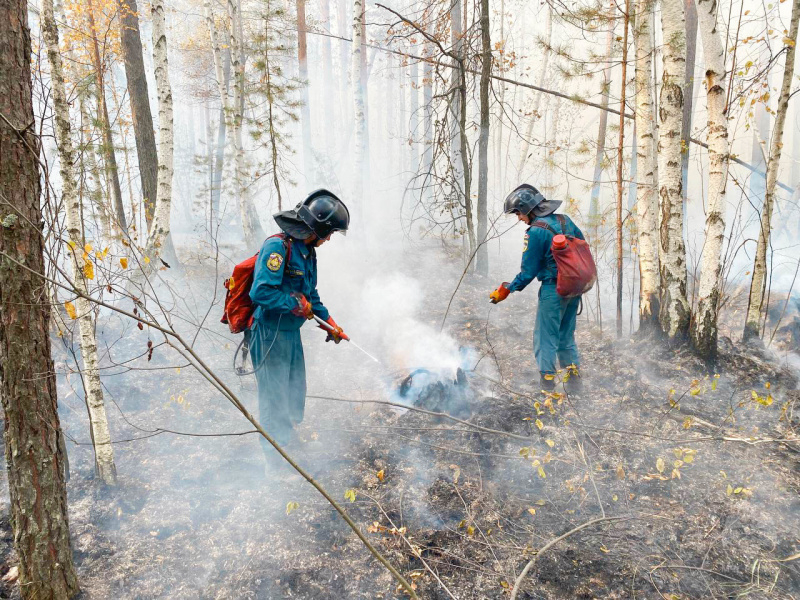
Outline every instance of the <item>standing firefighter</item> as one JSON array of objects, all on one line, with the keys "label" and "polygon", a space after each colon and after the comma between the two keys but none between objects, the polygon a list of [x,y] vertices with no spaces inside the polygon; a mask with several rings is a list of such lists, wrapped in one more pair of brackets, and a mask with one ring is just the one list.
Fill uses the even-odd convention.
[{"label": "standing firefighter", "polygon": [[[578,371],[580,359],[574,337],[580,294],[588,290],[594,282],[594,272],[590,276],[591,282],[584,281],[579,284],[577,295],[562,291],[562,278],[552,251],[575,240],[584,240],[583,234],[567,215],[554,214],[562,201],[547,200],[534,186],[523,184],[514,190],[505,200],[504,213],[514,215],[529,226],[525,234],[520,272],[509,285],[506,281],[490,294],[490,301],[495,304],[507,298],[510,293],[523,290],[536,278],[541,282],[536,320],[533,337],[534,354],[539,368],[543,390],[551,390],[555,388],[556,357],[562,369],[567,369],[569,374],[566,384],[568,390],[574,392],[580,388],[580,375]],[[589,254],[592,272],[595,267]]]},{"label": "standing firefighter", "polygon": [[[316,315],[330,325],[327,341],[339,342],[348,338],[331,317],[320,299],[317,289],[317,270],[316,249],[329,240],[334,231],[346,232],[349,225],[349,211],[341,200],[329,191],[322,189],[312,193],[294,209],[278,213],[273,217],[283,232],[266,240],[257,256],[249,295],[255,308],[251,326],[245,333],[258,384],[260,422],[279,444],[284,445],[295,439],[294,427],[303,420],[306,389],[306,374],[300,331],[301,326]],[[279,457],[262,438],[262,446],[268,458]]]}]

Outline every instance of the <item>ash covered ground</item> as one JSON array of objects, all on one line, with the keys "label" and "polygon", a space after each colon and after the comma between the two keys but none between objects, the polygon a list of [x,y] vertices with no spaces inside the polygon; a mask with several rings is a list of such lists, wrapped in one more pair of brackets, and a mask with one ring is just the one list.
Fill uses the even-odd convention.
[{"label": "ash covered ground", "polygon": [[[322,343],[325,334],[307,326],[304,334],[310,395],[362,401],[357,403],[309,398],[298,441],[288,450],[349,512],[371,539],[416,586],[420,598],[505,598],[527,562],[536,557],[517,598],[797,598],[800,594],[800,489],[797,380],[777,356],[766,357],[723,340],[720,364],[710,372],[690,355],[662,350],[649,339],[617,342],[589,322],[588,310],[580,319],[577,340],[583,356],[584,390],[575,396],[541,394],[531,346],[537,284],[493,308],[486,295],[498,282],[466,277],[453,301],[442,337],[437,334],[446,306],[462,272],[459,265],[430,278],[430,262],[411,252],[398,265],[402,278],[347,296],[359,273],[336,284],[326,279],[322,250],[320,292],[339,324],[387,365],[380,368],[352,347]],[[60,403],[72,474],[68,487],[72,541],[84,599],[204,598],[402,598],[394,582],[319,494],[305,481],[280,468],[266,471],[258,439],[252,434],[201,437],[157,432],[158,428],[193,434],[244,433],[253,427],[155,334],[113,315],[101,320],[107,402],[121,484],[106,490],[94,479],[92,452],[89,439],[79,374],[59,375]],[[222,278],[190,260],[182,279],[172,282],[174,326],[195,337],[197,350],[256,413],[255,378],[236,378],[230,364],[238,339],[218,323],[220,307],[207,308]],[[478,369],[467,377],[473,394],[467,419],[483,431],[440,417],[364,402],[393,400],[397,376],[414,367],[454,366],[453,360]],[[370,304],[396,302],[413,281],[423,281],[422,298],[409,313],[368,312]],[[2,496],[0,552],[4,572],[13,565],[6,488]],[[588,521],[606,518],[537,554],[548,542]],[[54,346],[60,373],[72,359],[62,343]],[[4,583],[2,598],[19,595],[12,584]],[[147,339],[155,343],[152,360],[147,360]]]}]

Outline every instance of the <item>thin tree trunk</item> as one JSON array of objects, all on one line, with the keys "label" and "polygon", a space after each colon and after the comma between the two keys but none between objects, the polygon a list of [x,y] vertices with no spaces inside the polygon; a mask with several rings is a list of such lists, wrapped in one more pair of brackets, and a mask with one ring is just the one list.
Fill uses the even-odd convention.
[{"label": "thin tree trunk", "polygon": [[606,66],[603,71],[603,79],[601,91],[601,105],[603,109],[600,113],[593,181],[590,198],[589,219],[594,231],[594,237],[597,238],[600,218],[599,198],[601,187],[601,179],[604,170],[608,112],[604,109],[608,108],[609,101],[611,80],[610,79],[611,64],[614,36],[614,21],[608,22],[609,30],[607,34],[605,53],[606,59]]},{"label": "thin tree trunk", "polygon": [[96,77],[99,114],[103,143],[103,151],[106,174],[111,188],[118,225],[124,236],[127,235],[127,225],[115,153],[114,143],[105,95],[104,72],[99,50],[99,43],[97,38],[93,4],[92,0],[87,0],[88,6],[87,15],[92,38],[92,57]]},{"label": "thin tree trunk", "polygon": [[[539,111],[542,95],[541,93],[536,92],[532,98],[528,118],[528,122],[526,132],[522,140],[523,145],[517,168],[517,173],[518,177],[522,177],[524,167],[528,157],[534,126],[539,118]],[[537,82],[538,87],[544,87],[551,52],[553,28],[552,13],[552,7],[547,3],[547,12],[545,28],[546,34],[546,44],[543,56],[539,64],[540,68],[538,75]]]},{"label": "thin tree trunk", "polygon": [[[322,90],[323,94],[322,111],[323,117],[326,147],[329,151],[333,146],[333,137],[335,133],[333,125],[335,115],[333,109],[334,105],[333,101],[334,97],[332,57],[331,38],[324,36],[321,40],[321,52],[323,80],[323,86]],[[320,10],[321,24],[325,33],[331,33],[330,0],[320,0]]]},{"label": "thin tree trunk", "polygon": [[[506,86],[505,82],[498,82],[499,86],[498,93],[498,97],[499,101],[498,106],[495,129],[493,136],[495,156],[494,163],[494,167],[495,174],[494,185],[502,190],[505,186],[505,180],[506,168],[502,161],[503,136],[503,122],[505,106],[505,98]],[[504,51],[506,42],[505,37],[505,0],[500,0],[500,5],[498,17],[500,27],[499,32],[499,48],[498,71],[501,76],[505,76],[505,56]]]},{"label": "thin tree trunk", "polygon": [[120,22],[121,47],[124,60],[128,92],[137,151],[137,155],[142,186],[144,211],[147,224],[149,229],[152,220],[157,195],[158,161],[153,121],[150,108],[148,89],[143,57],[136,0],[117,0]]},{"label": "thin tree trunk", "polygon": [[353,193],[358,207],[364,211],[364,188],[366,153],[366,132],[367,128],[366,119],[366,108],[363,85],[364,75],[364,62],[361,55],[365,52],[362,22],[364,18],[364,0],[353,0],[352,52],[351,78],[353,87],[353,99],[355,126],[355,144]]},{"label": "thin tree trunk", "polygon": [[[684,104],[682,128],[681,135],[683,152],[682,157],[682,181],[683,207],[684,215],[688,215],[688,188],[690,145],[693,111],[694,80],[698,26],[697,8],[694,0],[684,0],[685,9],[686,51],[686,69],[684,81]],[[685,233],[689,221],[685,220]]]},{"label": "thin tree trunk", "polygon": [[463,206],[465,214],[466,233],[465,239],[468,245],[465,258],[473,255],[477,246],[470,186],[471,180],[466,129],[467,117],[466,94],[466,76],[465,59],[463,47],[462,0],[455,0],[450,6],[451,30],[451,41],[454,53],[457,58],[457,67],[453,69],[451,75],[453,99],[451,103],[452,108],[451,147],[451,162],[453,173],[453,187],[455,196]]},{"label": "thin tree trunk", "polygon": [[774,204],[776,186],[783,144],[783,134],[793,78],[796,44],[798,36],[798,20],[800,20],[800,0],[793,0],[789,35],[785,38],[792,41],[785,48],[786,55],[783,80],[776,113],[775,126],[771,136],[770,149],[767,164],[766,187],[758,240],[749,295],[745,327],[743,337],[746,342],[759,336],[767,277],[767,263],[766,256],[771,230],[771,221]]},{"label": "thin tree trunk", "polygon": [[[0,397],[4,411],[4,429],[6,472],[10,496],[10,513],[15,547],[19,560],[19,591],[23,600],[51,600],[72,598],[80,591],[70,548],[65,477],[66,456],[57,408],[57,390],[50,345],[48,298],[44,281],[43,238],[40,231],[27,225],[43,222],[40,204],[40,179],[37,165],[38,137],[27,128],[34,120],[30,64],[32,55],[27,2],[8,0],[0,4],[0,38],[3,50],[0,54],[0,111],[17,130],[0,120],[0,148],[4,149],[0,167],[0,193],[8,206],[0,231],[0,363]],[[48,19],[53,21],[51,4]]]},{"label": "thin tree trunk", "polygon": [[671,340],[682,340],[688,332],[690,313],[686,292],[687,281],[686,256],[683,235],[683,206],[681,161],[682,149],[681,138],[686,45],[683,0],[662,0],[663,60],[663,71],[659,107],[659,192],[662,212],[660,237],[661,279],[661,302],[659,319],[662,331]]},{"label": "thin tree trunk", "polygon": [[305,0],[296,0],[298,65],[299,71],[301,103],[300,110],[300,117],[302,133],[304,172],[304,176],[307,187],[315,181],[311,128],[311,118],[307,56]]},{"label": "thin tree trunk", "polygon": [[[152,31],[153,39],[153,60],[159,105],[159,144],[158,187],[154,214],[148,237],[146,254],[150,259],[150,268],[155,267],[155,259],[165,254],[164,250],[170,250],[173,255],[175,250],[164,246],[169,241],[172,188],[174,131],[173,133],[173,105],[171,88],[169,78],[167,45],[164,11],[164,0],[151,0]],[[175,256],[168,256],[169,260],[175,260]]]},{"label": "thin tree trunk", "polygon": [[480,0],[481,40],[482,44],[481,71],[479,87],[480,119],[480,130],[478,146],[479,158],[478,174],[477,223],[477,240],[479,244],[476,259],[476,272],[481,275],[488,275],[489,268],[488,247],[485,243],[488,231],[488,162],[490,126],[489,95],[489,90],[492,67],[492,61],[490,27],[489,0]]},{"label": "thin tree trunk", "polygon": [[84,250],[86,245],[82,230],[80,200],[75,187],[74,154],[66,93],[58,43],[58,33],[53,12],[52,0],[42,0],[42,31],[46,41],[48,58],[51,68],[51,81],[53,89],[53,99],[63,198],[66,214],[74,284],[81,296],[76,299],[83,370],[82,374],[87,395],[86,402],[89,414],[95,453],[95,467],[100,478],[107,485],[116,485],[116,470],[98,368],[98,360],[92,309],[88,296],[88,281],[94,279],[94,264],[91,258],[91,248]]},{"label": "thin tree trunk", "polygon": [[419,169],[419,157],[417,140],[419,125],[419,92],[418,69],[418,60],[409,58],[410,62],[409,68],[410,72],[409,83],[409,146],[408,150],[409,154],[409,164],[411,173],[416,174]]},{"label": "thin tree trunk", "polygon": [[692,322],[691,338],[696,351],[707,360],[716,358],[718,332],[717,321],[719,300],[721,292],[721,260],[725,230],[725,204],[729,159],[729,151],[727,117],[725,113],[726,96],[725,83],[725,57],[723,47],[716,23],[716,0],[697,0],[696,14],[698,19],[705,63],[705,81],[707,93],[709,163],[708,205],[697,310]]},{"label": "thin tree trunk", "polygon": [[278,152],[278,147],[277,142],[278,136],[275,125],[275,118],[273,113],[274,105],[274,93],[271,78],[271,61],[270,57],[271,43],[269,7],[268,1],[268,9],[266,18],[264,19],[265,29],[264,74],[266,81],[266,93],[268,108],[268,121],[270,140],[270,157],[272,169],[273,183],[277,196],[278,211],[283,210],[282,205],[282,196],[279,179]]},{"label": "thin tree trunk", "polygon": [[658,207],[657,184],[658,180],[656,152],[657,124],[654,110],[652,64],[653,46],[651,36],[651,29],[654,0],[636,0],[636,11],[634,38],[636,49],[636,74],[635,78],[637,181],[636,215],[637,219],[639,266],[639,331],[648,332],[658,328],[659,299]]},{"label": "thin tree trunk", "polygon": [[616,208],[617,276],[616,325],[618,339],[622,335],[623,259],[623,226],[622,215],[623,193],[623,156],[627,82],[628,38],[628,30],[630,15],[630,0],[626,0],[625,6],[621,74],[620,97],[620,114],[617,165],[617,204]]},{"label": "thin tree trunk", "polygon": [[[339,84],[340,106],[340,115],[341,123],[351,123],[350,108],[353,104],[353,98],[348,89],[348,75],[350,60],[347,44],[339,42]],[[337,24],[340,38],[347,38],[352,32],[352,22],[348,20],[347,11],[349,0],[333,0],[337,2]]]},{"label": "thin tree trunk", "polygon": [[99,221],[97,225],[99,229],[99,234],[102,239],[109,239],[111,235],[111,221],[105,201],[96,155],[96,146],[92,143],[93,135],[92,120],[90,119],[87,107],[85,94],[81,93],[78,100],[81,119],[81,127],[85,140],[83,144],[82,153],[85,158],[86,176],[87,181],[86,185],[89,197]]},{"label": "thin tree trunk", "polygon": [[433,110],[432,102],[433,98],[433,67],[431,61],[431,46],[427,44],[425,56],[428,60],[425,61],[423,67],[423,93],[424,129],[423,169],[425,176],[425,185],[424,196],[428,201],[432,195],[432,180],[430,179],[433,167],[433,141],[434,137]]},{"label": "thin tree trunk", "polygon": [[231,64],[233,80],[232,128],[235,151],[234,157],[235,168],[234,179],[245,245],[248,249],[255,250],[260,246],[264,239],[265,235],[253,203],[244,183],[246,175],[246,168],[242,134],[243,122],[244,82],[244,66],[242,58],[241,19],[241,0],[227,0],[229,23],[229,29],[231,44]]}]

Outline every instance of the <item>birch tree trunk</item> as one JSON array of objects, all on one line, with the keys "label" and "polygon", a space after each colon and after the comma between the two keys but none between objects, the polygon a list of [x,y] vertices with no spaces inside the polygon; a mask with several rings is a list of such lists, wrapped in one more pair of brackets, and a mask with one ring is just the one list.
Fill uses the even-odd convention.
[{"label": "birch tree trunk", "polygon": [[147,224],[149,229],[153,216],[157,195],[158,159],[154,134],[154,126],[150,106],[147,81],[145,72],[139,26],[138,11],[136,0],[116,0],[119,12],[121,47],[124,60],[128,94],[130,99],[130,104],[143,196],[143,205]]},{"label": "birch tree trunk", "polygon": [[243,182],[246,172],[246,168],[242,133],[243,123],[244,81],[244,65],[242,61],[241,17],[240,0],[227,0],[229,27],[229,32],[231,43],[231,64],[234,94],[231,109],[232,132],[235,150],[234,156],[235,170],[234,178],[240,216],[246,248],[254,250],[260,247],[265,237],[263,229],[251,198]]},{"label": "birch tree trunk", "polygon": [[654,112],[653,94],[651,26],[654,0],[637,0],[634,34],[636,53],[635,81],[637,178],[636,216],[637,220],[640,281],[639,306],[639,326],[641,332],[649,332],[658,329],[659,301],[658,203],[657,189],[658,173],[656,154],[657,123]]},{"label": "birch tree trunk", "polygon": [[87,395],[86,402],[88,410],[95,453],[95,465],[97,473],[106,485],[116,485],[116,470],[98,368],[98,360],[91,303],[85,297],[89,295],[88,280],[94,279],[94,265],[91,258],[90,250],[84,251],[86,244],[82,230],[80,201],[75,187],[74,154],[69,113],[58,41],[58,33],[53,12],[52,0],[42,0],[42,31],[47,47],[47,53],[51,68],[56,137],[58,147],[63,200],[65,206],[74,284],[81,296],[76,299],[83,370],[82,374]]},{"label": "birch tree trunk", "polygon": [[309,87],[309,79],[307,61],[306,11],[305,0],[296,0],[298,65],[300,84],[300,116],[302,136],[305,187],[311,186],[314,181],[314,166],[311,129],[311,117]]},{"label": "birch tree trunk", "polygon": [[777,109],[774,129],[772,133],[767,164],[765,197],[762,211],[759,235],[754,262],[743,340],[748,341],[759,337],[761,321],[767,277],[767,248],[771,232],[771,221],[775,198],[775,194],[783,143],[783,135],[794,72],[796,41],[798,37],[798,22],[800,18],[800,0],[793,0],[789,34],[785,39],[790,40],[785,49],[786,55],[782,85]]},{"label": "birch tree trunk", "polygon": [[709,164],[708,202],[697,310],[691,325],[691,337],[694,347],[701,356],[710,360],[716,357],[718,332],[717,321],[721,281],[721,260],[725,230],[725,208],[726,188],[729,164],[729,149],[727,119],[725,112],[726,99],[725,80],[725,59],[723,46],[716,24],[716,2],[712,0],[697,0],[697,16],[705,63],[705,82],[707,93]]},{"label": "birch tree trunk", "polygon": [[364,181],[366,154],[366,108],[362,83],[364,78],[364,61],[361,54],[365,51],[362,22],[364,18],[364,0],[353,0],[353,7],[351,77],[353,89],[353,97],[355,136],[354,169],[353,194],[357,204],[363,212],[364,206]]},{"label": "birch tree trunk", "polygon": [[[698,31],[698,15],[694,0],[684,0],[685,14],[685,27],[687,44],[686,51],[686,68],[684,82],[684,105],[681,137],[684,150],[682,156],[682,186],[684,215],[688,215],[688,192],[689,164],[691,145],[690,141],[693,116],[694,80]],[[688,230],[685,222],[685,234]]]},{"label": "birch tree trunk", "polygon": [[[50,343],[48,309],[43,304],[49,301],[44,281],[44,243],[41,232],[26,223],[41,223],[40,182],[37,158],[28,148],[39,149],[39,139],[27,126],[34,121],[31,70],[32,54],[27,2],[23,0],[5,0],[0,6],[0,111],[17,130],[0,120],[0,148],[4,149],[0,167],[0,194],[7,205],[0,231],[0,367],[0,397],[3,406],[6,473],[10,498],[9,508],[15,548],[19,558],[19,592],[23,600],[71,598],[80,592],[70,546],[65,477],[66,456],[57,408],[57,390]],[[52,4],[48,20],[53,23]]]},{"label": "birch tree trunk", "polygon": [[[539,118],[539,111],[541,100],[543,94],[539,92],[532,92],[535,94],[531,100],[528,122],[526,132],[522,139],[523,148],[518,162],[517,171],[518,178],[523,176],[523,171],[530,149],[530,142],[532,138],[534,126]],[[546,44],[543,56],[540,63],[540,68],[537,79],[537,87],[543,87],[547,73],[551,52],[553,27],[552,18],[552,7],[547,3],[547,12],[545,28],[546,34]],[[601,119],[605,115],[605,111],[602,112]]]},{"label": "birch tree trunk", "polygon": [[661,302],[659,319],[662,331],[670,341],[683,339],[688,334],[690,311],[686,295],[687,276],[685,247],[683,236],[683,208],[681,163],[682,151],[681,138],[686,45],[683,0],[662,0],[663,60],[663,71],[659,105],[659,191],[661,206],[660,246]]},{"label": "birch tree trunk", "polygon": [[479,245],[477,250],[476,265],[476,272],[481,275],[488,275],[489,268],[488,249],[486,242],[488,231],[488,162],[490,126],[489,95],[489,90],[492,66],[492,55],[490,27],[489,0],[480,0],[481,41],[482,51],[479,90],[480,130],[478,146],[479,158],[478,176],[477,221],[477,241]]},{"label": "birch tree trunk", "polygon": [[115,153],[115,149],[105,94],[104,71],[100,55],[96,24],[94,18],[94,9],[92,0],[88,0],[87,12],[92,41],[92,57],[96,79],[99,115],[103,144],[103,152],[106,174],[112,193],[118,226],[123,233],[123,236],[127,235],[127,225]]},{"label": "birch tree trunk", "polygon": [[158,184],[154,215],[150,229],[145,254],[151,260],[149,264],[152,269],[163,252],[165,243],[169,239],[173,166],[173,105],[171,88],[169,78],[167,43],[164,10],[164,0],[151,0],[153,47],[153,59],[159,106],[159,145]]}]

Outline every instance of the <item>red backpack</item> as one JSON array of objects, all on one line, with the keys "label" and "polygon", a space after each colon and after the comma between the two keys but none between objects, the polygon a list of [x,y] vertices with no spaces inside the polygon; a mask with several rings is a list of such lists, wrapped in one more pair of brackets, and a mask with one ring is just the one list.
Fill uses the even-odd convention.
[{"label": "red backpack", "polygon": [[[557,293],[564,298],[570,298],[580,296],[592,288],[597,278],[597,270],[588,243],[576,237],[559,234],[544,222],[536,220],[531,225],[547,230],[553,234],[553,239],[551,243],[551,250],[557,266]],[[566,232],[566,220],[563,215],[555,215],[560,223],[562,232]]]},{"label": "red backpack", "polygon": [[[241,333],[252,325],[253,315],[255,308],[249,296],[254,276],[254,269],[259,253],[238,264],[234,267],[232,275],[224,281],[224,286],[227,290],[224,305],[224,310],[221,323],[228,324],[231,333]],[[287,265],[291,257],[291,239],[282,232],[269,237],[279,237],[283,240],[286,250],[285,260]]]}]

